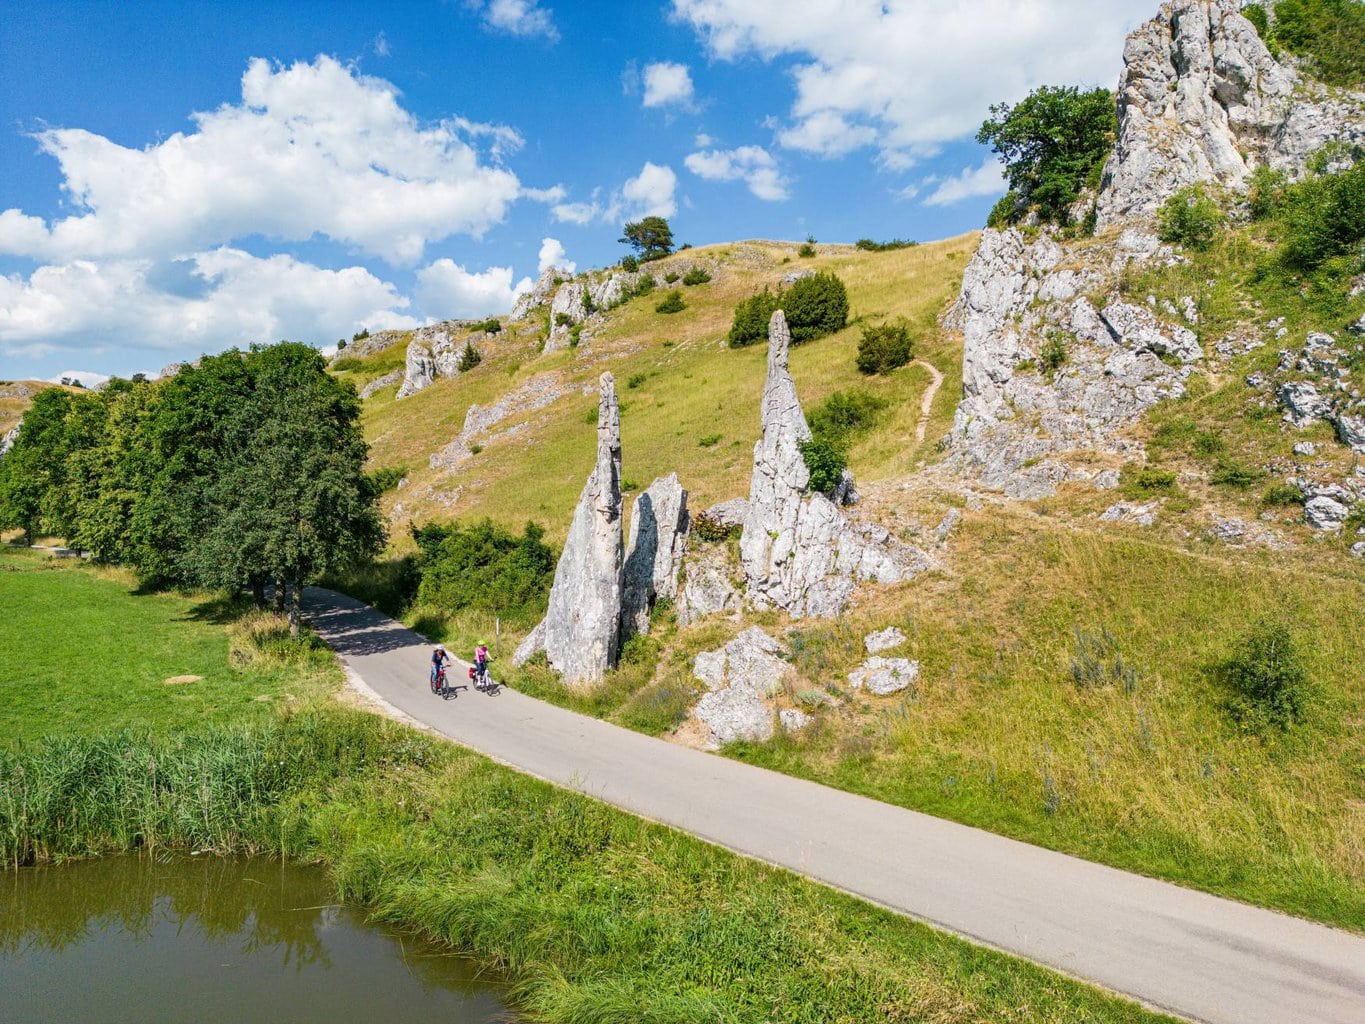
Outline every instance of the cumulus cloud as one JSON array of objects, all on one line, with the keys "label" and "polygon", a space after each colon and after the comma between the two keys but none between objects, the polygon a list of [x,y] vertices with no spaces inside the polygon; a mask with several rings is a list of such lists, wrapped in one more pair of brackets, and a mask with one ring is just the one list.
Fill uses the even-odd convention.
[{"label": "cumulus cloud", "polygon": [[542,273],[553,266],[572,274],[576,271],[576,263],[567,259],[566,249],[559,240],[549,237],[544,237],[538,256],[538,270]]},{"label": "cumulus cloud", "polygon": [[540,36],[553,42],[558,40],[559,35],[553,20],[553,11],[539,7],[537,0],[489,0],[485,3],[476,1],[473,6],[480,11],[484,23],[487,27],[514,35],[528,37]]},{"label": "cumulus cloud", "polygon": [[373,330],[417,326],[420,322],[406,312],[409,300],[364,268],[323,269],[282,254],[261,258],[238,249],[222,247],[165,264],[143,259],[83,260],[40,267],[29,276],[0,276],[0,354],[35,356],[62,350],[104,351],[116,347],[156,348],[185,357],[248,342],[345,336],[363,327]]},{"label": "cumulus cloud", "polygon": [[668,165],[659,165],[646,161],[638,175],[628,179],[605,200],[600,189],[594,192],[590,200],[556,204],[552,209],[553,217],[562,222],[584,225],[597,221],[612,222],[656,215],[670,218],[677,211],[676,195],[677,175]]},{"label": "cumulus cloud", "polygon": [[[509,128],[456,119],[424,125],[401,105],[396,87],[325,56],[284,67],[253,58],[241,80],[241,102],[194,115],[195,129],[141,149],[131,149],[83,129],[48,129],[35,135],[41,150],[59,161],[66,196],[79,213],[47,223],[13,208],[0,213],[0,252],[64,264],[83,259],[165,258],[254,235],[302,241],[320,235],[401,264],[417,263],[428,244],[458,233],[479,236],[501,220],[522,191],[516,175],[497,164],[497,157],[520,146],[520,137]],[[486,143],[493,152],[490,163],[475,145]]]},{"label": "cumulus cloud", "polygon": [[793,72],[795,95],[779,140],[784,146],[834,156],[867,145],[877,145],[889,166],[902,167],[946,141],[962,138],[977,129],[992,102],[1020,100],[1031,88],[1048,83],[1111,84],[1117,80],[1124,34],[1149,14],[1149,9],[1126,0],[1091,0],[1080,17],[1075,0],[976,0],[968,14],[962,5],[926,0],[804,0],[797,18],[786,0],[672,0],[673,17],[693,27],[713,57],[732,61],[752,54],[767,60],[787,56],[802,61]]},{"label": "cumulus cloud", "polygon": [[660,62],[647,65],[643,72],[644,93],[642,103],[645,108],[671,105],[689,106],[693,100],[694,88],[687,65],[670,62]]},{"label": "cumulus cloud", "polygon": [[482,272],[472,273],[448,258],[442,258],[417,271],[416,295],[421,306],[430,318],[437,320],[488,316],[509,311],[519,295],[532,287],[533,282],[527,277],[513,285],[513,270],[509,267],[491,267]]},{"label": "cumulus cloud", "polygon": [[[977,168],[963,168],[959,174],[944,180],[928,179],[922,184],[924,188],[936,184],[935,190],[922,202],[930,206],[945,206],[954,204],[969,198],[1002,194],[1007,189],[1002,167],[995,157],[989,157]],[[907,189],[904,198],[910,198],[920,190],[911,191]]]},{"label": "cumulus cloud", "polygon": [[731,150],[710,150],[695,152],[686,157],[684,164],[693,173],[706,180],[719,181],[743,180],[757,198],[772,201],[786,200],[790,195],[787,181],[781,174],[773,157],[761,146],[744,146]]}]

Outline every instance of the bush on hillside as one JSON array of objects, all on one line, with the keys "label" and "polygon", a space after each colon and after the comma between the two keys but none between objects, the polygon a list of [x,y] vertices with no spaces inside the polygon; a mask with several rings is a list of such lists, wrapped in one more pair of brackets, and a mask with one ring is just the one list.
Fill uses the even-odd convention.
[{"label": "bush on hillside", "polygon": [[457,364],[457,368],[460,373],[469,372],[483,360],[481,354],[472,342],[467,342],[461,353]]},{"label": "bush on hillside", "polygon": [[1035,90],[1017,105],[1002,103],[990,106],[991,117],[982,124],[975,140],[991,146],[1004,163],[1006,180],[1015,199],[1006,213],[1002,201],[992,213],[992,219],[1001,224],[1016,222],[1027,211],[1034,208],[1041,220],[1066,225],[1070,209],[1086,186],[1095,185],[1117,129],[1114,99],[1110,91],[1099,88],[1083,92],[1076,87],[1041,87]]},{"label": "bush on hillside", "polygon": [[1306,666],[1294,635],[1284,622],[1265,618],[1253,626],[1240,638],[1234,651],[1221,667],[1223,676],[1235,691],[1230,706],[1235,717],[1245,726],[1256,732],[1268,725],[1286,729],[1305,715],[1311,696],[1311,686]]},{"label": "bush on hillside", "polygon": [[696,286],[710,282],[712,279],[710,274],[704,269],[700,267],[694,267],[682,276],[682,284],[689,287]]},{"label": "bush on hillside", "polygon": [[913,342],[908,321],[900,319],[878,326],[863,326],[856,358],[856,365],[859,371],[868,375],[887,373],[910,362],[913,357]]},{"label": "bush on hillside", "polygon": [[1305,59],[1312,74],[1326,84],[1350,88],[1365,85],[1365,5],[1358,0],[1283,0],[1274,5],[1275,20],[1272,25],[1262,9],[1258,14],[1244,10],[1274,53],[1279,46]]},{"label": "bush on hillside", "polygon": [[1312,271],[1334,257],[1353,256],[1356,270],[1365,257],[1365,164],[1359,164],[1349,170],[1304,181],[1287,189],[1281,219],[1286,229],[1280,255],[1284,263],[1294,269]]},{"label": "bush on hillside", "polygon": [[804,461],[809,472],[809,488],[813,491],[827,492],[833,490],[840,481],[842,473],[846,466],[845,454],[840,447],[828,440],[816,436],[811,439],[800,443],[799,447]]},{"label": "bush on hillside", "polygon": [[862,238],[855,243],[855,247],[861,251],[878,252],[883,252],[909,248],[917,246],[919,242],[896,238],[883,242],[877,242],[869,238]]},{"label": "bush on hillside", "polygon": [[671,285],[675,283],[679,280],[680,276],[676,271],[670,271],[664,274],[664,279],[665,283]]},{"label": "bush on hillside", "polygon": [[768,326],[773,312],[778,308],[779,294],[772,293],[766,288],[742,301],[736,306],[731,327],[727,336],[729,346],[733,348],[745,347],[767,339]]},{"label": "bush on hillside", "polygon": [[822,272],[797,280],[781,297],[781,307],[785,313],[794,344],[801,344],[836,332],[846,327],[849,307],[846,289],[842,281],[832,273]]},{"label": "bush on hillside", "polygon": [[656,312],[663,314],[674,314],[683,311],[686,307],[681,291],[673,290],[668,292],[662,301],[656,305]]},{"label": "bush on hillside", "polygon": [[817,251],[815,247],[816,239],[812,236],[808,236],[805,242],[798,249],[798,256],[802,258],[812,258],[817,255]]},{"label": "bush on hillside", "polygon": [[627,255],[621,259],[620,265],[623,272],[634,273],[638,271],[640,266],[639,261],[634,255]]},{"label": "bush on hillside", "polygon": [[494,316],[477,325],[476,329],[491,335],[495,335],[501,332],[502,328],[500,320]]},{"label": "bush on hillside", "polygon": [[416,564],[420,579],[417,596],[420,603],[452,611],[473,609],[499,615],[515,622],[528,622],[543,612],[557,561],[556,552],[543,542],[544,530],[530,522],[519,537],[486,519],[473,525],[435,524],[413,529],[412,535],[419,548]]},{"label": "bush on hillside", "polygon": [[1202,184],[1195,184],[1180,190],[1168,198],[1160,209],[1158,215],[1159,235],[1162,241],[1177,244],[1187,249],[1202,250],[1207,249],[1224,223],[1224,216],[1216,201],[1210,196]]},{"label": "bush on hillside", "polygon": [[873,427],[889,404],[886,399],[861,389],[856,389],[848,392],[835,391],[809,413],[808,422],[813,436],[845,449],[859,436]]},{"label": "bush on hillside", "polygon": [[408,470],[406,466],[392,466],[379,469],[367,475],[372,486],[376,493],[385,493],[396,488],[403,478],[407,476]]}]

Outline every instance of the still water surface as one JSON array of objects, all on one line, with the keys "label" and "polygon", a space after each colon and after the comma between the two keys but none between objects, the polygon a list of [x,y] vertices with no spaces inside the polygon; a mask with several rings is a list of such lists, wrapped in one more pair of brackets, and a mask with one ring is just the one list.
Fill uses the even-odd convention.
[{"label": "still water surface", "polygon": [[8,1024],[61,1021],[114,1022],[286,1021],[301,1024],[384,1021],[484,1024],[515,1019],[504,1007],[501,989],[461,958],[403,932],[367,922],[362,911],[337,904],[322,870],[258,861],[186,858],[158,864],[143,858],[123,857],[57,867],[0,872],[0,1020]]}]

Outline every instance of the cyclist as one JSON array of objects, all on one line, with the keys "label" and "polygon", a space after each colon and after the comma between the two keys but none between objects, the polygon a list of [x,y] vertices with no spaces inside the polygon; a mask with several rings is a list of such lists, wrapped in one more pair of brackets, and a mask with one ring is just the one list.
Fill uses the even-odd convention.
[{"label": "cyclist", "polygon": [[451,658],[442,644],[437,644],[434,650],[431,659],[431,681],[434,687],[443,674],[446,664]]},{"label": "cyclist", "polygon": [[491,681],[488,674],[489,652],[486,644],[481,642],[477,646],[474,653],[474,667],[477,680],[476,687],[481,691],[489,688]]}]

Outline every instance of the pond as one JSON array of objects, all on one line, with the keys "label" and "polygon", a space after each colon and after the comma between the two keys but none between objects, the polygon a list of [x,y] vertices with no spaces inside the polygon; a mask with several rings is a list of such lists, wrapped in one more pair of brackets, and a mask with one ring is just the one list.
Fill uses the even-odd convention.
[{"label": "pond", "polygon": [[361,910],[336,903],[328,879],[320,869],[255,860],[180,858],[159,864],[147,858],[123,857],[52,867],[0,872],[0,1021],[198,1022],[206,1019],[314,1022],[389,1020],[475,1024],[514,1021],[503,1000],[503,988],[462,958],[402,931],[369,922]]}]

